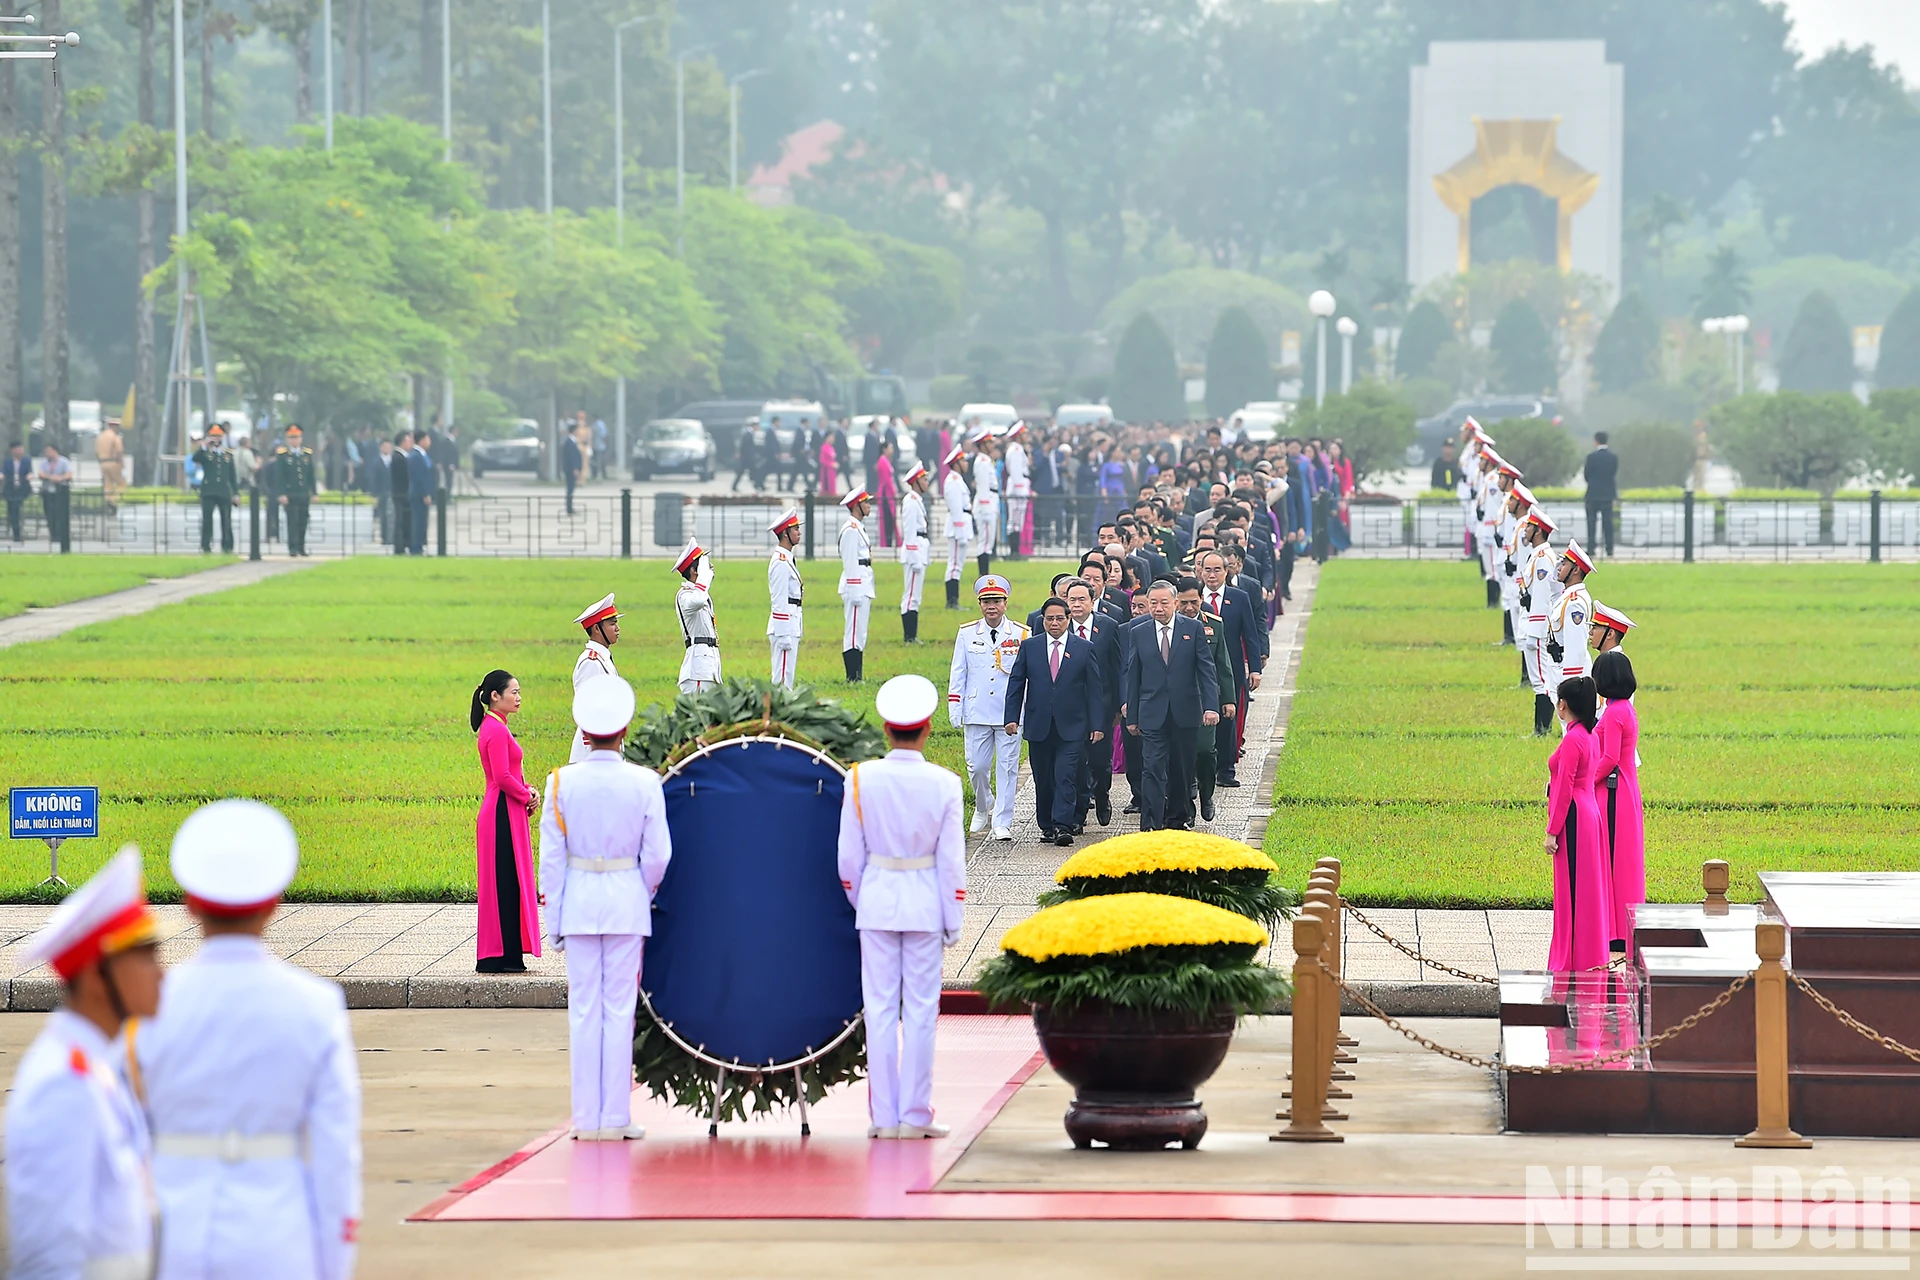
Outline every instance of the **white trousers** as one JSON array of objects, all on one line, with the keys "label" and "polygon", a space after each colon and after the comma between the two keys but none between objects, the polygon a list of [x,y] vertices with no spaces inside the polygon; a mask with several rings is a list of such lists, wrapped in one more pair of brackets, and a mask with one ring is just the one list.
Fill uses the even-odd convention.
[{"label": "white trousers", "polygon": [[795,684],[798,651],[800,643],[800,637],[769,637],[771,652],[771,670],[770,679],[773,684],[793,688]]},{"label": "white trousers", "polygon": [[942,978],[942,936],[936,932],[904,932],[864,929],[860,931],[862,979],[867,1050],[871,1124],[887,1129],[905,1123],[924,1126],[932,1124],[931,1079]]},{"label": "white trousers", "polygon": [[704,688],[715,686],[719,681],[709,679],[705,680],[697,679],[684,679],[677,682],[680,693],[689,693],[696,692]]},{"label": "white trousers", "polygon": [[926,575],[926,567],[922,565],[909,565],[903,565],[903,589],[900,607],[900,613],[916,612],[920,610]]},{"label": "white trousers", "polygon": [[1545,640],[1540,637],[1522,634],[1518,642],[1525,664],[1528,677],[1535,694],[1553,695],[1554,689],[1549,683],[1549,661],[1544,650]]},{"label": "white trousers", "polygon": [[948,540],[949,551],[945,581],[960,581],[962,577],[962,568],[968,543],[961,539],[950,536]]},{"label": "white trousers", "polygon": [[1018,553],[1019,543],[1025,524],[1030,498],[1026,496],[1011,496],[1007,498],[1007,511],[1005,535],[1006,550],[1010,553]]},{"label": "white trousers", "polygon": [[843,614],[844,618],[842,650],[865,649],[872,604],[872,597],[843,599]]},{"label": "white trousers", "polygon": [[572,1125],[575,1130],[622,1129],[630,1125],[635,1017],[644,940],[640,935],[606,934],[575,934],[566,936],[572,1113]]},{"label": "white trousers", "polygon": [[975,811],[989,813],[992,827],[999,829],[1010,828],[1013,817],[1019,766],[1021,739],[1018,734],[1007,735],[1003,726],[967,724],[964,728],[966,761],[975,796]]},{"label": "white trousers", "polygon": [[976,536],[977,554],[990,554],[994,553],[999,526],[999,502],[997,498],[985,503],[976,502],[974,513]]}]

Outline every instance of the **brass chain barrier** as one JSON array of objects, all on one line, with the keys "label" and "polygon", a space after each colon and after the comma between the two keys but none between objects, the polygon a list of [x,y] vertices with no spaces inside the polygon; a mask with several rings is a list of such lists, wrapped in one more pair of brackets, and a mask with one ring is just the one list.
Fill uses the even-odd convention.
[{"label": "brass chain barrier", "polygon": [[1819,1006],[1844,1025],[1866,1039],[1920,1064],[1920,1051],[1909,1046],[1868,1026],[1840,1008],[1797,973],[1789,970],[1788,977]]},{"label": "brass chain barrier", "polygon": [[[1470,972],[1424,956],[1394,937],[1350,904],[1342,903],[1344,909],[1369,930],[1400,952],[1423,965],[1478,984],[1498,987],[1499,979]],[[1603,964],[1573,971],[1582,973],[1610,969],[1624,964],[1625,956],[1621,955]]]},{"label": "brass chain barrier", "polygon": [[1362,992],[1351,986],[1320,961],[1320,968],[1367,1012],[1409,1040],[1445,1057],[1477,1068],[1543,1075],[1595,1069],[1628,1059],[1641,1052],[1648,1051],[1689,1030],[1707,1017],[1725,1007],[1755,974],[1750,972],[1737,978],[1720,994],[1680,1022],[1641,1042],[1592,1059],[1574,1063],[1555,1063],[1543,1067],[1506,1065],[1497,1058],[1489,1059],[1444,1046],[1413,1030],[1386,1013]]}]

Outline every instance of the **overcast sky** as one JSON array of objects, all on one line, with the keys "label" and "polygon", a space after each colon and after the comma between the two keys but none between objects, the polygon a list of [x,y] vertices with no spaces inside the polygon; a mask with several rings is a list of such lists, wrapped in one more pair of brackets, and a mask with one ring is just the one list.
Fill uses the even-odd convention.
[{"label": "overcast sky", "polygon": [[1854,45],[1872,43],[1881,61],[1891,60],[1899,66],[1910,89],[1920,88],[1920,0],[1786,0],[1786,8],[1794,24],[1795,42],[1804,54],[1813,57],[1839,43]]}]

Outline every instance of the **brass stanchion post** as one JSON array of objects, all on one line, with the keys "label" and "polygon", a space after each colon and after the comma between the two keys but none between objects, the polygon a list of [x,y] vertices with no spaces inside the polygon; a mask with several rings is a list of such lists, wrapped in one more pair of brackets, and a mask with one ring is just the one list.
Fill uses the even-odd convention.
[{"label": "brass stanchion post", "polygon": [[1704,893],[1703,910],[1707,915],[1727,915],[1730,909],[1727,893],[1730,886],[1730,866],[1725,860],[1713,859],[1702,863],[1702,881]]},{"label": "brass stanchion post", "polygon": [[1786,973],[1782,964],[1786,946],[1785,927],[1781,922],[1762,921],[1755,926],[1755,947],[1761,960],[1752,982],[1755,1004],[1757,1127],[1752,1132],[1734,1141],[1737,1147],[1766,1148],[1808,1148],[1813,1144],[1790,1128]]},{"label": "brass stanchion post", "polygon": [[[1337,978],[1344,973],[1344,951],[1345,923],[1344,900],[1340,895],[1341,865],[1339,858],[1328,856],[1316,860],[1316,871],[1329,872],[1332,882],[1330,886],[1334,894],[1334,917],[1330,964]],[[1343,1049],[1357,1046],[1358,1041],[1337,1028],[1334,1040],[1336,1046],[1335,1061],[1341,1063],[1356,1062],[1355,1056]]]},{"label": "brass stanchion post", "polygon": [[1293,1078],[1298,1087],[1292,1091],[1293,1104],[1286,1114],[1287,1127],[1269,1137],[1272,1141],[1322,1142],[1344,1142],[1343,1136],[1328,1128],[1323,1119],[1324,1102],[1320,1088],[1318,1033],[1323,982],[1319,967],[1324,938],[1324,926],[1318,914],[1303,910],[1292,920],[1292,942],[1297,957],[1293,971],[1292,1046]]},{"label": "brass stanchion post", "polygon": [[[1329,873],[1316,871],[1310,880],[1307,898],[1310,906],[1318,909],[1326,926],[1322,944],[1322,960],[1325,967],[1320,973],[1329,995],[1321,1010],[1322,1020],[1321,1041],[1323,1076],[1327,1083],[1326,1097],[1330,1099],[1351,1099],[1351,1094],[1335,1082],[1353,1080],[1354,1076],[1337,1065],[1342,994],[1337,979],[1338,967],[1335,961],[1339,909],[1337,896]],[[1346,1118],[1332,1113],[1329,1118]]]}]

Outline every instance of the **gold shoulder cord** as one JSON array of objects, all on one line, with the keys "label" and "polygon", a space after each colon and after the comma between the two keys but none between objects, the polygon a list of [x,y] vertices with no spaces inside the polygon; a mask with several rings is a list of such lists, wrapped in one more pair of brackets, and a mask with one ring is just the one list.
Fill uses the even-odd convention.
[{"label": "gold shoulder cord", "polygon": [[864,826],[864,815],[860,805],[859,796],[858,771],[858,765],[856,764],[849,768],[849,777],[852,789],[852,795],[857,817]]},{"label": "gold shoulder cord", "polygon": [[560,803],[560,787],[558,783],[558,774],[561,768],[556,768],[550,771],[549,777],[553,811],[558,826],[564,837],[568,835],[567,827]]},{"label": "gold shoulder cord", "polygon": [[135,1098],[144,1110],[146,1105],[143,1079],[136,1051],[137,1032],[141,1020],[137,1017],[127,1019],[124,1032],[126,1044],[125,1056],[129,1086]]}]

